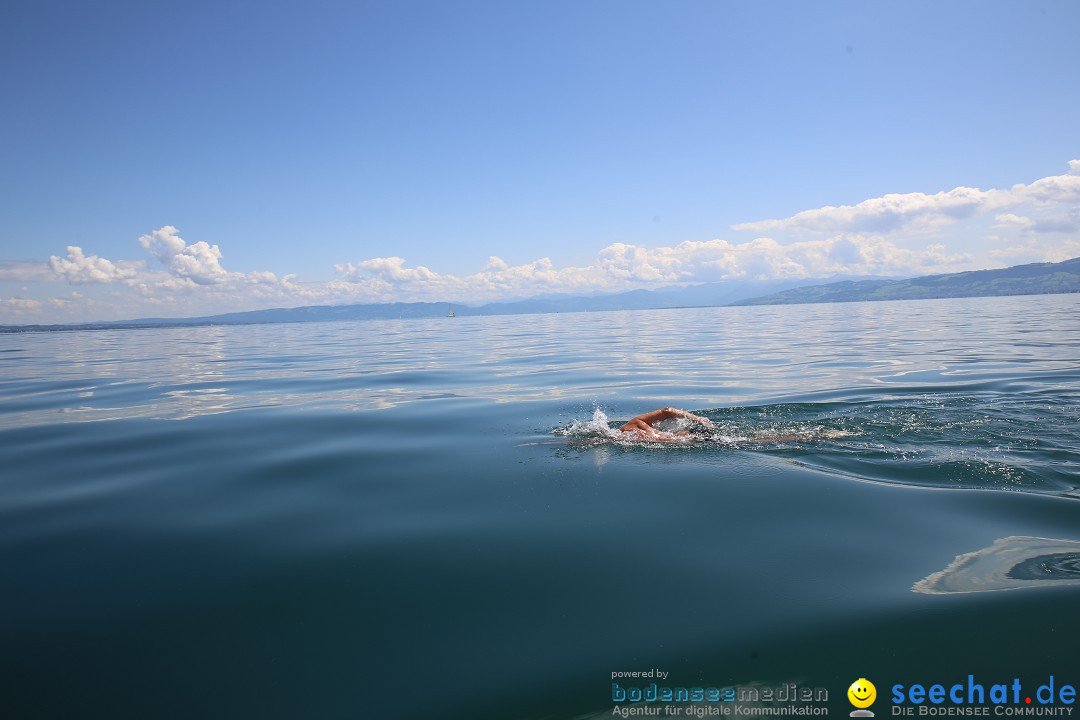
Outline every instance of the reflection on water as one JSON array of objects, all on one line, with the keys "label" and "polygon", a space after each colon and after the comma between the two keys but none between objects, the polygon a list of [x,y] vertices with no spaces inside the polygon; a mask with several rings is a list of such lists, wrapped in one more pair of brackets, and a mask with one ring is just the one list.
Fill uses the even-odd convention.
[{"label": "reflection on water", "polygon": [[809,306],[725,308],[440,319],[0,335],[0,429],[136,419],[182,420],[249,410],[360,413],[411,405],[430,413],[449,413],[447,400],[559,407],[557,415],[529,421],[543,435],[568,434],[571,447],[609,446],[632,452],[639,443],[616,432],[607,416],[626,419],[656,407],[674,405],[706,414],[717,428],[705,438],[692,433],[671,444],[692,452],[760,451],[819,470],[877,482],[1076,494],[1080,441],[1080,324],[1075,295]]},{"label": "reflection on water", "polygon": [[1043,377],[1075,393],[1080,343],[1075,296],[1060,296],[832,305],[693,309],[444,319],[179,328],[0,335],[0,427],[21,427],[59,422],[132,418],[179,419],[257,407],[366,410],[447,397],[468,397],[503,402],[559,399],[582,403],[634,400],[636,412],[664,405],[710,408],[785,400],[824,402],[871,390],[879,397],[948,391],[994,391],[1011,382],[1010,391],[1048,387]]},{"label": "reflection on water", "polygon": [[999,538],[993,545],[974,552],[959,555],[948,567],[917,582],[913,587],[914,592],[928,594],[951,594],[999,591],[1052,586],[1080,585],[1080,541],[1018,536]]},{"label": "reflection on water", "polygon": [[[1067,585],[1076,579],[1080,552],[1071,538],[1080,523],[1080,327],[1075,296],[754,308],[64,333],[0,336],[0,628],[4,707],[12,717],[147,716],[296,718],[571,718],[598,711],[611,718],[610,673],[663,667],[676,685],[798,682],[847,689],[857,660],[882,677],[1048,676],[1070,666],[1079,638],[1069,618],[1079,591],[940,598],[910,591],[913,580],[946,564],[941,549],[971,550],[1010,534],[1031,538],[982,553],[922,583],[937,593],[974,587]],[[668,404],[707,414],[722,437],[682,444],[613,442],[613,423]],[[925,492],[895,485],[994,489],[1000,492]],[[829,713],[851,712],[840,692]]]}]

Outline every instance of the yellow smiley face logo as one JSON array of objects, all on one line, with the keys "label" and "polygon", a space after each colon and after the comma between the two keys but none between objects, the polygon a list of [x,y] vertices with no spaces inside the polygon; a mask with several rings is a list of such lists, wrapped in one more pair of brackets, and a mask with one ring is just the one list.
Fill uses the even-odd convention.
[{"label": "yellow smiley face logo", "polygon": [[853,706],[857,708],[866,708],[873,704],[876,698],[876,689],[874,685],[864,678],[860,678],[851,685],[848,690],[848,697]]}]

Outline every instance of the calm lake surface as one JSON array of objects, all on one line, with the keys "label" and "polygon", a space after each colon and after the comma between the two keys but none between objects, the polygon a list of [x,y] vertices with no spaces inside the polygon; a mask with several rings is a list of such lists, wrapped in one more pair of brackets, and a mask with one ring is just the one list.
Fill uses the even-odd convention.
[{"label": "calm lake surface", "polygon": [[[863,676],[877,683],[882,717],[892,683],[1045,681],[1049,675],[1080,685],[1080,295],[927,301],[2,335],[0,350],[0,712],[14,718],[610,718],[612,672],[662,668],[670,685],[797,684],[829,688],[831,716],[847,717],[847,685]],[[684,444],[628,443],[609,430],[632,416],[667,404],[692,409],[714,420],[716,434]]]}]

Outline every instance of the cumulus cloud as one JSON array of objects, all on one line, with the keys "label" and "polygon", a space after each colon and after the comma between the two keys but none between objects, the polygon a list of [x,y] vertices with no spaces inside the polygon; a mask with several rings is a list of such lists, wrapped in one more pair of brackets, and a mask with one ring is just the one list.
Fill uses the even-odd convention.
[{"label": "cumulus cloud", "polygon": [[189,245],[177,235],[178,229],[168,225],[139,237],[138,242],[149,254],[155,258],[174,276],[187,279],[196,284],[207,285],[222,283],[229,279],[229,274],[221,265],[222,254],[218,246],[199,241]]},{"label": "cumulus cloud", "polygon": [[27,299],[25,289],[0,303],[0,311],[11,316],[72,320],[74,315],[94,313],[86,319],[105,319],[107,307],[116,316],[129,317],[154,307],[154,314],[190,315],[287,305],[428,300],[479,302],[513,299],[551,293],[591,293],[730,280],[828,278],[837,275],[905,276],[959,271],[1017,262],[1058,261],[1080,254],[1080,160],[1071,160],[1068,172],[1001,189],[960,187],[944,192],[891,194],[849,205],[814,208],[785,218],[732,225],[733,229],[765,235],[743,242],[715,239],[656,246],[617,242],[600,249],[591,261],[579,266],[559,265],[547,256],[515,266],[494,255],[477,271],[465,274],[444,273],[423,264],[410,265],[403,256],[371,257],[334,266],[338,276],[330,281],[301,283],[295,277],[261,270],[238,272],[225,268],[221,247],[204,241],[186,242],[175,226],[167,225],[137,237],[138,244],[149,256],[142,260],[109,260],[70,245],[65,256],[51,256],[47,262],[0,261],[0,280],[15,283],[63,282],[86,286],[87,298]]},{"label": "cumulus cloud", "polygon": [[899,230],[941,226],[978,215],[1017,207],[1025,203],[1041,205],[1075,203],[1080,202],[1080,160],[1071,160],[1068,174],[1045,177],[1028,184],[1018,184],[1006,189],[983,190],[963,186],[933,194],[920,193],[891,194],[866,200],[854,205],[829,206],[803,211],[789,217],[736,224],[731,227],[739,231],[767,232],[785,230],[797,230],[815,232],[874,232],[887,233]]},{"label": "cumulus cloud", "polygon": [[211,245],[203,241],[188,243],[180,237],[176,227],[168,225],[138,238],[139,245],[159,262],[168,275],[163,277],[148,272],[136,286],[145,298],[161,292],[200,291],[206,297],[220,299],[304,297],[310,293],[295,283],[295,273],[280,277],[268,271],[235,272],[226,270],[221,263],[223,255],[218,245]]},{"label": "cumulus cloud", "polygon": [[999,228],[1014,228],[1036,233],[1074,233],[1080,230],[1080,206],[1071,209],[1063,215],[1054,215],[1035,218],[1009,213],[996,215],[995,219]]},{"label": "cumulus cloud", "polygon": [[134,262],[115,262],[93,255],[86,256],[79,246],[67,246],[67,257],[50,256],[49,267],[56,276],[72,284],[97,283],[105,283],[134,280],[142,263]]},{"label": "cumulus cloud", "polygon": [[422,266],[408,267],[401,257],[376,258],[335,266],[344,280],[359,285],[368,296],[384,299],[432,300],[464,297],[477,301],[555,292],[619,291],[633,288],[737,279],[813,278],[843,274],[903,275],[959,269],[972,261],[972,255],[948,252],[943,244],[933,244],[919,250],[903,249],[882,236],[843,234],[825,239],[804,241],[784,245],[765,237],[737,244],[721,239],[657,247],[615,243],[601,250],[592,265],[557,268],[548,257],[514,267],[495,256],[478,272],[462,276],[438,273]]},{"label": "cumulus cloud", "polygon": [[288,274],[281,277],[269,271],[231,272],[221,266],[221,247],[202,241],[191,243],[186,242],[175,227],[168,225],[139,237],[138,244],[160,262],[165,274],[160,271],[144,273],[136,284],[137,289],[146,301],[155,303],[161,294],[197,294],[206,301],[231,302],[243,305],[255,300],[281,299],[309,300],[319,294],[296,283],[296,274]]},{"label": "cumulus cloud", "polygon": [[1070,164],[1070,172],[1064,175],[1052,176],[1040,179],[1028,185],[1016,185],[1009,191],[1012,198],[1017,204],[1027,201],[1031,201],[1041,204],[1070,203],[1080,202],[1080,161],[1072,160]]},{"label": "cumulus cloud", "polygon": [[789,229],[829,232],[843,231],[856,232],[866,231],[887,232],[914,225],[933,226],[950,223],[970,216],[989,207],[1000,207],[1006,204],[1006,194],[999,191],[983,191],[976,188],[958,187],[953,190],[929,195],[923,193],[889,194],[882,197],[869,199],[852,206],[829,206],[800,212],[788,218],[744,223],[733,225],[732,229],[762,232]]},{"label": "cumulus cloud", "polygon": [[1011,213],[997,214],[995,218],[998,227],[1012,227],[1027,228],[1033,226],[1034,222],[1030,217],[1022,216]]},{"label": "cumulus cloud", "polygon": [[273,305],[303,304],[352,300],[359,293],[356,286],[339,280],[309,285],[298,283],[293,273],[280,277],[270,271],[230,272],[222,266],[222,253],[219,247],[202,241],[189,243],[180,237],[176,227],[164,226],[138,238],[137,243],[157,262],[149,263],[145,260],[112,260],[86,253],[80,246],[68,246],[66,256],[51,256],[47,262],[0,261],[0,281],[49,283],[62,282],[77,285],[114,287],[112,291],[87,290],[93,295],[84,299],[78,294],[41,301],[16,297],[0,302],[2,315],[48,317],[53,321],[72,321],[71,314],[82,315],[92,311],[94,315],[88,319],[107,319],[111,307],[113,316],[131,317],[135,307],[152,306],[176,315],[251,309]]}]

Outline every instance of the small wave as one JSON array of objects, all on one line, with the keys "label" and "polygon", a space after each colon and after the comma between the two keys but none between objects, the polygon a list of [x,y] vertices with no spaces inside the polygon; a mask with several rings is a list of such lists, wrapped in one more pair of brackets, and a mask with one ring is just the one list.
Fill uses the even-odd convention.
[{"label": "small wave", "polygon": [[705,453],[712,449],[734,449],[768,453],[818,470],[885,484],[968,489],[972,488],[1059,494],[1074,498],[1080,485],[1075,470],[1079,462],[1080,430],[1074,406],[1060,397],[932,393],[900,394],[858,396],[845,401],[773,403],[695,411],[709,419],[714,427],[708,429],[688,420],[670,420],[656,425],[663,434],[662,443],[636,432],[619,432],[622,421],[612,421],[600,407],[594,410],[591,418],[575,420],[554,430],[576,448],[609,445],[657,450],[676,447]]},{"label": "small wave", "polygon": [[1080,584],[1080,542],[1066,539],[1053,539],[1023,536],[1012,536],[999,539],[991,546],[974,552],[958,555],[954,561],[942,571],[936,572],[917,582],[912,589],[916,592],[927,594],[952,594],[1010,590]]}]

